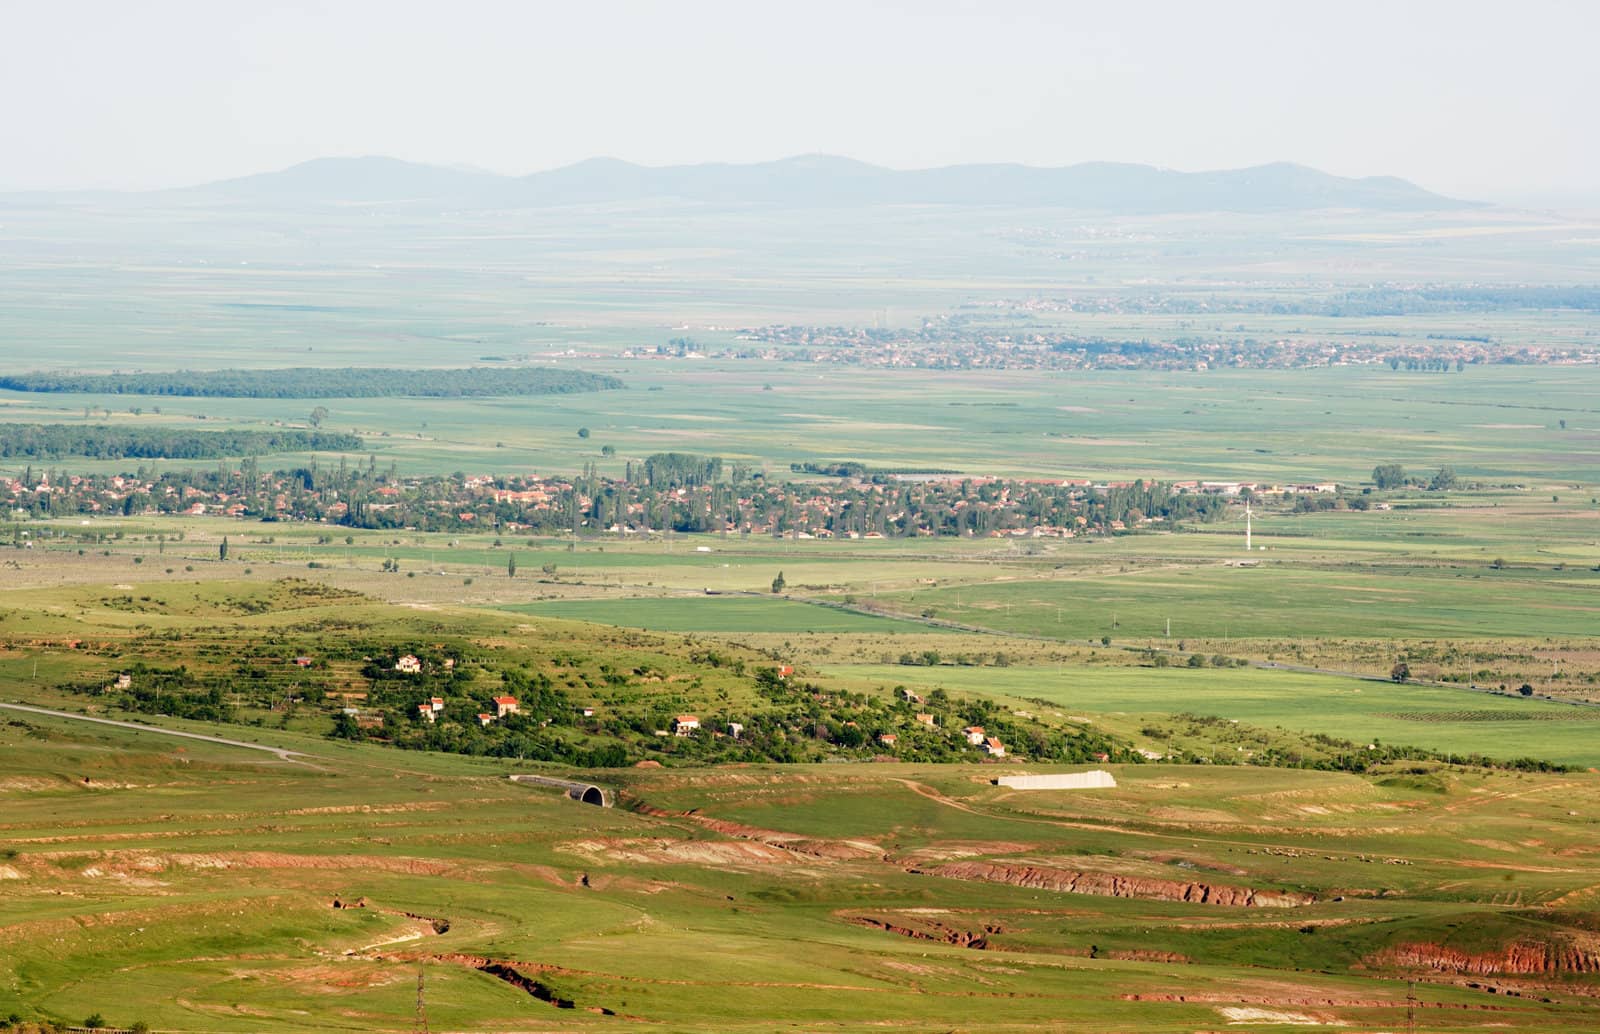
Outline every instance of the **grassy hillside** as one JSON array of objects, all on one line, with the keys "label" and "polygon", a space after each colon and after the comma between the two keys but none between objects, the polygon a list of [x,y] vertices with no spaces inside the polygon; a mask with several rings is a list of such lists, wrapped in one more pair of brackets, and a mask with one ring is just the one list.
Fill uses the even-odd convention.
[{"label": "grassy hillside", "polygon": [[[34,716],[0,723],[6,805],[0,1011],[75,1021],[92,1014],[171,1031],[407,1030],[421,971],[432,1025],[452,1030],[771,1029],[772,1016],[835,1029],[879,1028],[886,1014],[908,1028],[1024,1030],[1047,1024],[1178,1032],[1264,1017],[1263,1030],[1311,1022],[1396,1030],[1404,1021],[1407,977],[1419,978],[1417,1030],[1577,1031],[1595,1024],[1589,977],[1561,967],[1585,942],[1586,890],[1600,880],[1588,860],[1590,776],[1494,776],[1448,770],[1369,777],[1149,767],[1119,768],[1114,791],[1021,793],[987,785],[992,768],[892,766],[629,771],[610,779],[626,806],[601,810],[503,779],[513,765],[318,743],[275,732],[263,737],[313,752],[303,763]],[[1201,885],[1211,894],[1276,895],[1271,906],[1174,901]],[[1546,861],[1531,865],[1517,845],[1533,838]],[[1084,874],[1118,872],[1117,886]]]}]

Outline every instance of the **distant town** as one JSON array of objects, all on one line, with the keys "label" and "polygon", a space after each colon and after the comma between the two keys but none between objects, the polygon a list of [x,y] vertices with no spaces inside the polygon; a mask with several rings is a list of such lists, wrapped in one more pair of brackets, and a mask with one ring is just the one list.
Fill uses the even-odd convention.
[{"label": "distant town", "polygon": [[593,472],[577,477],[467,475],[404,477],[369,464],[314,465],[291,471],[262,472],[251,459],[236,467],[97,475],[26,471],[19,477],[0,477],[0,503],[13,518],[165,515],[308,521],[358,528],[399,528],[429,531],[486,529],[509,533],[638,535],[664,531],[848,539],[924,536],[1055,538],[1122,533],[1142,528],[1216,520],[1233,499],[1278,499],[1301,509],[1363,509],[1382,504],[1333,482],[1271,484],[1241,481],[1117,481],[1096,483],[1079,479],[1008,479],[936,474],[875,474],[851,464],[812,464],[811,478],[781,480],[735,467],[725,479],[718,459],[668,453],[630,467],[624,479],[604,478]]},{"label": "distant town", "polygon": [[[944,370],[1003,369],[1091,370],[1100,369],[1206,370],[1211,369],[1293,369],[1332,366],[1369,366],[1419,372],[1464,372],[1469,366],[1519,364],[1600,364],[1600,345],[1548,342],[1515,348],[1485,336],[1443,336],[1400,342],[1377,336],[1346,337],[1330,332],[1269,337],[1199,331],[1168,338],[1115,339],[1019,326],[1018,320],[961,313],[924,319],[918,328],[891,328],[802,325],[773,325],[737,330],[738,346],[711,347],[684,336],[662,345],[624,350],[621,357],[635,360],[695,358]],[[1049,310],[1047,303],[1019,304],[1003,312],[1013,317]]]}]

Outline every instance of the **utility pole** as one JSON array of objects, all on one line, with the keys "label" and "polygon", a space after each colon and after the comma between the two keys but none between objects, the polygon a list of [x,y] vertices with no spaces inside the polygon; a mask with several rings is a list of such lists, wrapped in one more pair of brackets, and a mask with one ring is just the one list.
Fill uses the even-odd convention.
[{"label": "utility pole", "polygon": [[425,972],[420,962],[419,963],[414,1020],[412,1027],[412,1034],[429,1034],[429,1028],[426,1011],[425,996]]},{"label": "utility pole", "polygon": [[1407,1007],[1407,1034],[1415,1034],[1415,1009],[1417,1002],[1415,991],[1415,980],[1408,980]]}]

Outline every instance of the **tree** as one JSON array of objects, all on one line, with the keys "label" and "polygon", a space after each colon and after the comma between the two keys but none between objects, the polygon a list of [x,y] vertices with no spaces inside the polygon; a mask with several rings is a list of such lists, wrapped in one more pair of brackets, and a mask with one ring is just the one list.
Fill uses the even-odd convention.
[{"label": "tree", "polygon": [[507,571],[508,577],[515,577],[516,573],[516,562],[514,553],[508,554],[507,561]]},{"label": "tree", "polygon": [[781,570],[771,583],[771,591],[775,594],[782,593],[786,585],[786,581]]},{"label": "tree", "polygon": [[1519,694],[1525,697],[1532,697],[1534,690],[1531,684],[1524,682],[1518,689]]},{"label": "tree", "polygon": [[607,444],[601,447],[601,455],[608,458],[613,457],[616,452],[615,445]]},{"label": "tree", "polygon": [[1403,468],[1400,464],[1385,464],[1375,467],[1372,473],[1372,479],[1377,488],[1383,489],[1399,487],[1405,483],[1405,476]]},{"label": "tree", "polygon": [[324,406],[319,405],[311,411],[308,418],[309,422],[313,428],[320,428],[321,424],[329,417],[330,411]]},{"label": "tree", "polygon": [[1430,481],[1429,489],[1433,491],[1447,490],[1455,487],[1457,483],[1456,473],[1451,466],[1445,465],[1440,467],[1438,471]]},{"label": "tree", "polygon": [[224,536],[218,548],[219,557],[219,561],[227,561],[229,552],[229,544],[227,536]]},{"label": "tree", "polygon": [[1410,677],[1410,672],[1408,664],[1403,661],[1399,661],[1393,666],[1390,673],[1391,680],[1396,683],[1405,683]]},{"label": "tree", "polygon": [[586,427],[580,427],[577,431],[577,436],[581,439],[585,439],[589,438],[591,433],[589,428],[585,426]]}]

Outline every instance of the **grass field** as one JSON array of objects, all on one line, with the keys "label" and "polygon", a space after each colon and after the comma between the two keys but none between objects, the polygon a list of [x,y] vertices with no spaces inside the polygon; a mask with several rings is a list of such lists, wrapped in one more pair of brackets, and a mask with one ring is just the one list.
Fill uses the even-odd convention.
[{"label": "grass field", "polygon": [[[987,786],[989,768],[910,768],[617,771],[609,783],[656,814],[593,808],[504,781],[505,765],[262,736],[313,752],[307,764],[264,761],[222,748],[36,718],[0,725],[5,793],[0,1009],[73,1021],[98,1011],[111,1023],[225,1032],[408,1029],[420,970],[433,1026],[454,1030],[771,1029],[774,1015],[810,1029],[880,1029],[886,1013],[907,1029],[1020,1030],[1053,1027],[1185,1032],[1256,1018],[1250,1029],[1289,1030],[1309,1023],[1397,1030],[1404,1022],[1407,976],[1418,976],[1418,1031],[1579,1031],[1595,1022],[1589,975],[1516,971],[1514,944],[1581,944],[1584,895],[1600,878],[1588,854],[1592,776],[1374,776],[1139,767],[1117,771],[1117,790],[1027,795]],[[1167,898],[1197,884],[1273,892],[1310,903],[1291,908],[1188,903]],[[1120,897],[1049,882],[1101,870],[1121,873]],[[1446,969],[1465,956],[1494,971],[1464,978]],[[1543,864],[1529,865],[1516,842],[1539,839]],[[1026,865],[1040,885],[1008,883]],[[949,943],[978,936],[985,951]]]},{"label": "grass field", "polygon": [[[1397,462],[1420,471],[1452,464],[1462,476],[1495,482],[1593,482],[1594,468],[1580,459],[1600,442],[1600,367],[1487,367],[1431,376],[1370,367],[1275,371],[1041,373],[1036,371],[817,370],[795,363],[631,362],[608,360],[583,364],[584,368],[621,377],[629,387],[621,391],[515,399],[327,400],[329,429],[359,433],[383,465],[394,459],[408,472],[571,472],[590,461],[611,476],[655,451],[699,452],[779,472],[796,462],[850,459],[889,469],[951,469],[978,475],[1358,482],[1380,463]],[[303,400],[202,399],[0,393],[0,421],[80,422],[86,405],[111,409],[116,422],[183,426],[259,428],[278,420],[303,423],[314,402]],[[611,460],[599,454],[605,444],[618,450]]]},{"label": "grass field", "polygon": [[752,597],[670,597],[568,601],[513,605],[504,608],[514,612],[672,632],[746,633],[922,633],[923,625],[789,600]]},{"label": "grass field", "polygon": [[[1342,482],[1353,500],[1378,463],[1457,471],[1459,490],[1380,493],[1393,508],[1293,514],[1288,500],[1260,500],[1248,555],[1238,506],[1218,523],[1109,537],[831,541],[704,535],[543,537],[153,517],[8,518],[0,564],[0,699],[146,723],[141,731],[0,708],[0,1018],[149,1025],[168,1034],[409,1031],[421,974],[433,1031],[1094,1031],[1584,1032],[1600,1029],[1600,709],[1559,701],[1600,701],[1600,365],[1489,364],[1443,373],[1391,370],[1383,354],[1600,347],[1592,311],[1495,308],[1393,316],[1302,316],[1295,305],[1381,284],[1573,284],[1600,280],[1593,220],[1497,211],[1419,216],[1129,217],[1034,211],[610,209],[439,215],[404,205],[307,213],[13,202],[0,243],[0,331],[12,370],[543,364],[618,375],[624,390],[516,399],[212,399],[0,393],[0,421],[214,429],[304,425],[314,405],[398,474],[613,475],[661,450],[716,455],[777,480],[807,461],[1033,478]],[[765,359],[645,358],[637,353],[685,336],[705,350],[762,351],[762,325],[936,329],[948,322],[982,332],[1138,341],[1189,338],[1362,354],[1379,362],[1300,369],[959,370],[834,366],[786,345]],[[995,785],[996,776],[1062,768],[1039,758],[1090,757],[1104,746],[1115,788],[1028,792]],[[505,777],[520,770],[575,776],[613,790],[618,808],[592,808]],[[514,683],[547,710],[491,729],[473,714]],[[1572,766],[1543,773],[1380,752],[1368,744]],[[958,730],[980,721],[1005,734],[1009,756],[987,764]],[[188,679],[215,722],[164,716]],[[32,463],[35,474],[132,470],[136,461]],[[427,655],[427,687],[388,674],[402,650]],[[166,728],[300,752],[298,757],[161,734]],[[133,670],[161,688],[150,702],[111,684]],[[1532,690],[1530,699],[1433,684],[1445,679]],[[280,455],[269,466],[337,465],[340,456]],[[450,708],[429,722],[413,700],[438,692]],[[707,719],[692,737],[667,732],[685,712]],[[1416,682],[1362,680],[1405,662]]]},{"label": "grass field", "polygon": [[[830,672],[848,680],[1043,700],[1074,715],[1120,716],[1119,726],[1136,727],[1141,716],[1189,712],[1263,727],[1332,735],[1347,740],[1417,746],[1448,753],[1476,753],[1502,758],[1530,756],[1584,766],[1600,766],[1600,708],[1504,697],[1465,689],[1409,685],[1290,671],[1127,667],[1084,668],[928,669],[872,665],[830,667]],[[1202,757],[1216,749],[1203,745]],[[1161,751],[1162,743],[1152,742],[1147,745]]]},{"label": "grass field", "polygon": [[1600,626],[1600,573],[1585,571],[1501,571],[1485,569],[1418,568],[1382,571],[1268,563],[1256,568],[1163,569],[1098,576],[1077,576],[924,590],[889,597],[910,613],[931,608],[942,618],[1016,632],[1072,638],[1144,638],[1165,636],[1169,618],[1173,635],[1213,638],[1287,637],[1582,636]]}]

